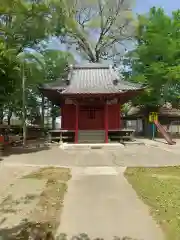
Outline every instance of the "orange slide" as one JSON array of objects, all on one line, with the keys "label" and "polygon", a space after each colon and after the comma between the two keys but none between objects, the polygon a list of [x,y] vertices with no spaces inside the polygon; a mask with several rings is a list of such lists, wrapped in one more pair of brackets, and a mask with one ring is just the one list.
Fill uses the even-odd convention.
[{"label": "orange slide", "polygon": [[169,145],[173,145],[177,143],[171,139],[173,138],[170,136],[170,135],[158,121],[154,121],[154,123],[159,131],[165,139]]}]

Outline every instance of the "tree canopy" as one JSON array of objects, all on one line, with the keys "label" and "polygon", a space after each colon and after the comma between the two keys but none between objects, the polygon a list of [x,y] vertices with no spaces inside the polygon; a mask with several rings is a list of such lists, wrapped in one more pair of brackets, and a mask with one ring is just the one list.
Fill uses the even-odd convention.
[{"label": "tree canopy", "polygon": [[126,60],[126,65],[128,62],[128,75],[132,81],[143,83],[147,86],[146,92],[137,99],[136,98],[136,103],[152,106],[157,106],[165,101],[169,101],[175,103],[180,94],[179,82],[180,80],[180,10],[173,12],[171,16],[166,15],[163,9],[153,7],[147,15],[139,15],[138,18],[139,25],[138,26],[136,36],[136,48],[132,52],[128,53]]},{"label": "tree canopy", "polygon": [[[46,81],[50,76],[50,72],[55,75],[55,67],[56,65],[56,75],[61,75],[64,67],[68,63],[68,58],[65,59],[65,54],[61,51],[56,51],[57,55],[51,53],[51,60],[53,64],[49,65],[50,61],[47,60],[47,51],[37,53],[39,44],[41,45],[42,41],[48,41],[49,37],[53,35],[58,25],[59,34],[64,27],[64,23],[61,5],[57,5],[56,1],[51,0],[47,1],[35,1],[13,0],[2,1],[0,8],[0,28],[1,32],[0,37],[0,102],[0,116],[1,122],[5,112],[8,112],[8,116],[12,116],[12,110],[18,114],[22,115],[22,67],[23,65],[26,82],[26,100],[27,105],[26,108],[32,113],[28,116],[33,116],[32,111],[39,112],[37,85]],[[42,66],[42,61],[44,61],[44,69]],[[53,9],[58,8],[58,13]],[[29,47],[29,51],[25,50]],[[58,61],[56,57],[59,56]],[[59,70],[57,66],[57,65],[59,65]],[[54,76],[53,80],[55,80],[55,76]]]},{"label": "tree canopy", "polygon": [[99,62],[103,60],[119,60],[119,58],[123,53],[123,47],[126,40],[131,40],[135,30],[134,21],[132,15],[132,0],[89,0],[85,1],[81,0],[66,0],[64,6],[64,13],[66,17],[66,35],[62,36],[60,32],[60,35],[57,27],[56,36],[67,44],[70,48],[75,50],[76,54],[80,54],[81,58],[87,60],[91,62]]},{"label": "tree canopy", "polygon": [[[179,80],[180,76],[180,10],[174,11],[170,17],[161,9],[152,8],[147,15],[139,15],[137,19],[134,18],[132,13],[133,1],[117,0],[90,0],[86,1],[80,0],[56,0],[40,1],[32,0],[28,1],[22,0],[8,0],[2,2],[0,8],[0,78],[0,101],[1,109],[5,106],[11,113],[14,108],[17,113],[22,112],[21,107],[22,101],[21,96],[22,76],[21,71],[22,63],[17,56],[24,55],[26,86],[27,110],[29,117],[39,114],[40,96],[37,90],[37,84],[49,81],[54,81],[58,78],[63,76],[67,64],[74,61],[73,55],[79,55],[81,60],[86,60],[90,62],[113,61],[120,65],[121,59],[129,45],[129,41],[135,41],[136,45],[134,50],[127,54],[125,64],[127,70],[126,75],[133,81],[143,83],[147,85],[147,89],[144,94],[136,100],[136,103],[152,106],[159,105],[161,101],[166,101],[177,102],[177,98],[180,94]],[[65,51],[48,49],[47,42],[54,37],[58,39],[63,47],[65,44]],[[36,56],[41,54],[41,60]],[[0,112],[0,118],[2,118],[2,109]],[[45,67],[42,67],[42,60]]]}]

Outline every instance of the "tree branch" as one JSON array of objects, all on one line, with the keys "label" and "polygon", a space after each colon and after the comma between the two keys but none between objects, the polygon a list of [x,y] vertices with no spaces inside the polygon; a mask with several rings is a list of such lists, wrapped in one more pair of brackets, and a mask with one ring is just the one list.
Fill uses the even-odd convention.
[{"label": "tree branch", "polygon": [[[114,15],[112,12],[112,15],[108,17],[105,24],[103,23],[105,22],[101,22],[101,30],[99,38],[95,48],[96,52],[100,47],[101,42],[102,43],[104,36],[108,33],[112,26],[114,24],[121,9],[121,6],[124,4],[125,0],[119,0],[118,3],[115,13]],[[101,0],[99,0],[98,3],[99,3],[100,15],[101,16],[103,17],[104,16],[102,7],[101,6]]]},{"label": "tree branch", "polygon": [[119,34],[118,34],[119,36],[117,37],[113,35],[112,38],[111,42],[110,39],[106,40],[103,44],[102,42],[100,49],[99,47],[100,52],[101,52],[103,48],[107,48],[114,44],[122,41],[125,40],[130,40],[131,38],[131,36],[124,36],[124,39],[123,38],[122,30],[126,27],[127,27],[129,23],[127,20],[126,22],[119,30]]},{"label": "tree branch", "polygon": [[91,61],[94,62],[96,61],[95,57],[91,48],[88,42],[84,36],[83,35],[83,34],[78,32],[78,29],[75,35],[74,33],[72,36],[73,37],[77,40],[78,45],[80,45],[84,52],[87,53]]}]

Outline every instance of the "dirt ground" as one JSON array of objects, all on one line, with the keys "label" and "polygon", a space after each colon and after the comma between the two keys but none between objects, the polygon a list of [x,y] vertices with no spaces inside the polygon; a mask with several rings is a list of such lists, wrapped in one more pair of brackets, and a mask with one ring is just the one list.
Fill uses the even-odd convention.
[{"label": "dirt ground", "polygon": [[[59,217],[62,209],[63,203],[64,195],[67,189],[67,185],[66,183],[70,178],[70,172],[68,168],[65,169],[61,168],[35,168],[15,167],[17,168],[9,167],[1,167],[2,176],[4,174],[9,175],[9,182],[5,182],[4,189],[0,187],[0,236],[2,236],[6,239],[26,239],[24,235],[28,232],[30,228],[40,222],[42,227],[49,228],[54,232],[59,225],[60,218]],[[26,233],[24,230],[27,229]],[[0,177],[1,180],[1,174]]]}]

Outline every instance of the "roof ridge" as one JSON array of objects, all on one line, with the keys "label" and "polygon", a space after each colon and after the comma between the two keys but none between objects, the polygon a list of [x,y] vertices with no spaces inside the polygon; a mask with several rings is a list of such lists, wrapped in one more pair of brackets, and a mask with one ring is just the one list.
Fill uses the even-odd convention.
[{"label": "roof ridge", "polygon": [[83,65],[78,64],[80,65],[75,65],[73,66],[73,70],[81,69],[81,70],[85,69],[83,70],[90,69],[108,69],[109,67],[109,65],[106,65],[102,63],[88,63]]}]

